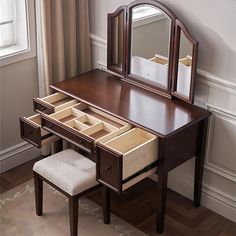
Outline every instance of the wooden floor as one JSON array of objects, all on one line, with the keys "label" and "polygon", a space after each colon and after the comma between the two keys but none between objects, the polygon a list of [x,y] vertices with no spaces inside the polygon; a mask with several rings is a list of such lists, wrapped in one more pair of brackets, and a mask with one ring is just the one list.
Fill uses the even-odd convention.
[{"label": "wooden floor", "polygon": [[[193,207],[193,202],[170,190],[168,190],[166,215],[165,232],[161,235],[166,236],[220,236],[236,236],[236,224],[217,214],[203,207],[197,208]],[[157,183],[149,179],[148,178],[130,189],[122,195],[118,195],[112,192],[112,211],[117,215],[146,233],[149,235],[153,236],[160,235],[155,232],[155,209],[157,200],[155,196],[156,196]],[[32,178],[32,167],[35,161],[34,160],[0,175],[0,192],[2,193]],[[100,189],[87,197],[100,204],[101,194]]]}]

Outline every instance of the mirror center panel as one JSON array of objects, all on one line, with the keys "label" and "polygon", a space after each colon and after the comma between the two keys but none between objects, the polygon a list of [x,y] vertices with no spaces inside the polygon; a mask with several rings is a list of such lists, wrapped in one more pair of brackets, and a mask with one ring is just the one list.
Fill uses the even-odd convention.
[{"label": "mirror center panel", "polygon": [[131,50],[131,62],[130,68],[131,76],[135,76],[137,79],[144,80],[162,87],[167,88],[168,84],[169,51],[171,28],[171,19],[160,9],[150,5],[144,4],[134,7],[132,10]]}]

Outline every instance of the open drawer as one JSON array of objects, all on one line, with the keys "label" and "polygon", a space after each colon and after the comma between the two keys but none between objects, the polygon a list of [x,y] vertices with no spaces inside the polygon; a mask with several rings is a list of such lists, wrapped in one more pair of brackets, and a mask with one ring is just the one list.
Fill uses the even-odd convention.
[{"label": "open drawer", "polygon": [[47,114],[51,114],[76,104],[78,101],[62,93],[58,92],[43,98],[34,98],[33,101],[34,111],[38,112],[42,112]]},{"label": "open drawer", "polygon": [[45,129],[78,146],[89,153],[95,153],[95,145],[97,141],[105,142],[130,129],[132,127],[127,123],[98,110],[87,105],[83,103],[79,103],[71,107],[49,115],[41,113],[42,120],[42,124]]},{"label": "open drawer", "polygon": [[103,184],[116,191],[120,193],[153,173],[157,172],[157,162],[158,144],[158,140],[157,136],[138,128],[135,128],[113,139],[106,142],[101,142],[97,143],[96,149],[97,155],[97,180]]},{"label": "open drawer", "polygon": [[58,140],[60,139],[56,136],[43,129],[41,126],[41,119],[40,114],[36,114],[36,115],[27,118],[25,117],[20,117],[20,126],[21,138],[29,142],[35,146],[39,148],[40,148],[44,145],[49,144]]}]

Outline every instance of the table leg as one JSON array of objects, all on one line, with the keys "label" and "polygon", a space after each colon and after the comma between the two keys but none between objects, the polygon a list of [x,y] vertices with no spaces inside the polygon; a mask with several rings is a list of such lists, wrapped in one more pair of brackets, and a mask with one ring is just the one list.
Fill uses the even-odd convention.
[{"label": "table leg", "polygon": [[165,163],[166,157],[166,140],[160,139],[159,143],[159,147],[158,156],[160,161],[158,167],[158,184],[157,203],[157,216],[156,229],[158,233],[162,233],[164,230],[165,213],[166,205],[166,198],[167,186],[168,172],[166,168],[166,161]]},{"label": "table leg", "polygon": [[157,218],[157,225],[156,225],[158,234],[159,233],[162,233],[164,230],[165,212],[166,206],[166,201],[167,183],[168,175],[167,170],[166,172],[164,168],[160,168],[158,172],[158,196],[157,201],[158,199]]},{"label": "table leg", "polygon": [[111,204],[111,198],[110,193],[111,195],[111,190],[105,186],[103,188],[103,194],[102,198],[103,204],[103,214],[104,224],[110,224],[110,220]]},{"label": "table leg", "polygon": [[63,150],[63,140],[61,139],[55,142],[55,153],[59,152]]},{"label": "table leg", "polygon": [[201,199],[202,183],[204,166],[205,150],[206,146],[207,128],[208,122],[208,118],[206,118],[202,123],[201,131],[199,137],[199,144],[198,142],[199,149],[197,157],[196,155],[195,164],[195,169],[194,188],[194,205],[195,207],[199,207],[200,205]]}]

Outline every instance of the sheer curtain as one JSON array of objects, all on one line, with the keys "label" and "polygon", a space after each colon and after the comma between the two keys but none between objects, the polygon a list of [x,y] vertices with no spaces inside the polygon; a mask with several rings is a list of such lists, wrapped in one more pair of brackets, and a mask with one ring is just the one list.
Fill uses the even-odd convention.
[{"label": "sheer curtain", "polygon": [[50,84],[60,81],[91,69],[91,56],[90,45],[89,22],[89,17],[88,0],[36,0],[36,17],[37,39],[37,50],[38,70],[39,92],[40,97],[50,94],[50,90],[49,88]]}]

